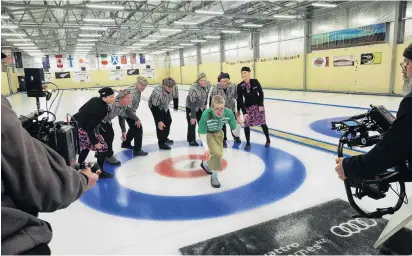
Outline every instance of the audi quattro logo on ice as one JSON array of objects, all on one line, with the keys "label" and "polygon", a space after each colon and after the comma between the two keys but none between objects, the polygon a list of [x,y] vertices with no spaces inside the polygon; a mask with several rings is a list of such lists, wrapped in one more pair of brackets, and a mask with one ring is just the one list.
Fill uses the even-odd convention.
[{"label": "audi quattro logo on ice", "polygon": [[337,236],[344,237],[350,237],[353,235],[361,232],[377,225],[376,221],[372,219],[365,219],[355,218],[357,219],[350,220],[346,222],[330,228],[330,231]]}]

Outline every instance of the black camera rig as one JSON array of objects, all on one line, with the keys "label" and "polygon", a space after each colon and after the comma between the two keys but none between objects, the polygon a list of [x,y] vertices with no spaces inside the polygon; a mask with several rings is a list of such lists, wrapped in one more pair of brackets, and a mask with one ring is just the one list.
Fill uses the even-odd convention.
[{"label": "black camera rig", "polygon": [[[346,178],[344,181],[346,192],[349,202],[354,209],[359,213],[360,217],[373,218],[380,218],[385,215],[394,213],[401,208],[406,199],[405,186],[405,181],[411,181],[412,177],[408,177],[410,174],[407,169],[407,162],[398,164],[393,170],[386,170],[375,177],[361,177],[354,179]],[[372,146],[380,142],[385,134],[390,128],[395,118],[384,106],[375,106],[371,105],[371,109],[367,113],[351,117],[351,118],[337,122],[332,122],[332,130],[342,131],[343,133],[339,141],[337,152],[339,157],[344,157],[344,148],[346,144],[351,149],[354,147],[367,147]],[[373,212],[366,212],[359,207],[355,202],[354,197],[361,199],[366,196],[376,200],[378,200],[386,197],[386,193],[391,189],[396,193],[392,188],[390,184],[398,182],[400,186],[400,192],[398,193],[398,201],[394,207],[380,208]],[[355,194],[352,193],[352,188],[355,188]],[[378,133],[371,136],[371,132]]]}]

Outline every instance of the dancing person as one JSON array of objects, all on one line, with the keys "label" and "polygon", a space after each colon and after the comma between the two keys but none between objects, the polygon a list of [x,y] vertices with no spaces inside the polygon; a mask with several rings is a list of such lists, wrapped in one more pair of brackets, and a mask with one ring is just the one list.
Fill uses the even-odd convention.
[{"label": "dancing person", "polygon": [[188,125],[187,136],[187,140],[190,146],[200,146],[196,141],[196,124],[200,119],[204,110],[205,110],[207,106],[207,102],[210,88],[210,84],[208,83],[207,78],[205,73],[200,73],[197,77],[196,81],[191,87],[186,98],[186,117]]},{"label": "dancing person", "polygon": [[169,109],[169,105],[172,100],[174,86],[176,85],[175,81],[171,78],[166,78],[162,80],[162,84],[154,88],[148,102],[149,107],[153,115],[155,123],[158,141],[158,145],[160,149],[167,150],[171,149],[169,145],[173,145],[173,141],[168,138],[172,121],[171,115]]},{"label": "dancing person", "polygon": [[269,136],[269,132],[266,123],[264,104],[264,94],[261,85],[257,79],[251,79],[250,76],[251,71],[249,67],[246,66],[241,68],[241,75],[243,82],[239,83],[237,87],[238,113],[239,116],[239,110],[241,109],[245,119],[244,129],[246,140],[245,150],[249,150],[251,146],[250,143],[250,127],[257,126],[261,126],[262,129],[266,137],[265,147],[269,147],[271,142]]},{"label": "dancing person", "polygon": [[[225,108],[231,109],[235,116],[236,114],[237,91],[237,86],[234,84],[230,82],[230,75],[227,73],[224,73],[220,74],[220,82],[214,87],[213,87],[210,98],[210,107],[211,105],[213,96],[218,95],[222,96],[225,100]],[[223,125],[224,139],[223,143],[223,147],[226,148],[227,146],[226,125]],[[233,138],[236,143],[241,143],[241,139],[232,133]]]},{"label": "dancing person", "polygon": [[[126,121],[129,127],[126,136],[125,140],[122,142],[121,147],[124,148],[132,148],[131,143],[133,139],[134,145],[133,150],[136,152],[141,152],[142,150],[143,129],[142,124],[140,118],[136,121],[129,117],[125,117]],[[132,112],[136,114],[136,110],[138,109],[141,99],[141,95],[143,91],[144,91],[148,84],[148,80],[142,76],[138,76],[135,85],[128,88],[132,93],[132,102],[130,108]]]},{"label": "dancing person", "polygon": [[219,95],[215,95],[212,99],[212,107],[204,111],[199,122],[199,127],[198,129],[205,152],[205,156],[208,160],[207,162],[203,161],[201,162],[201,166],[205,171],[206,173],[211,174],[211,183],[212,187],[217,188],[221,187],[216,173],[222,170],[223,146],[223,133],[222,129],[225,124],[229,124],[233,134],[239,137],[241,120],[238,116],[237,120],[232,110],[225,107],[225,99]]},{"label": "dancing person", "polygon": [[104,167],[103,165],[107,155],[108,146],[103,137],[99,132],[99,126],[108,113],[110,109],[109,105],[115,103],[115,97],[113,89],[109,87],[104,87],[98,91],[101,97],[93,97],[81,107],[77,113],[73,115],[72,119],[78,124],[78,131],[80,152],[78,160],[78,163],[84,163],[89,152],[90,151],[96,151],[97,162],[101,169],[102,173],[100,174],[100,178],[111,178],[113,175],[104,171]]}]

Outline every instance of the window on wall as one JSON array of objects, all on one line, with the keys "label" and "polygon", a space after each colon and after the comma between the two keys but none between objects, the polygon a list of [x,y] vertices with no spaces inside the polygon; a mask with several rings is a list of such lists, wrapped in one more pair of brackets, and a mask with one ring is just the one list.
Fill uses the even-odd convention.
[{"label": "window on wall", "polygon": [[250,42],[250,34],[248,33],[242,33],[235,37],[230,38],[226,39],[224,45],[225,53],[225,57],[226,61],[233,61],[248,60],[253,58],[253,50],[249,48]]},{"label": "window on wall", "polygon": [[202,64],[215,63],[219,63],[220,61],[220,55],[219,51],[220,47],[220,42],[212,42],[202,45],[201,50],[201,58]]},{"label": "window on wall", "polygon": [[407,2],[406,11],[406,13],[405,18],[406,18],[405,22],[405,26],[404,41],[408,42],[412,41],[412,2]]},{"label": "window on wall", "polygon": [[192,65],[197,65],[197,51],[196,47],[189,47],[191,48],[184,49],[183,54],[184,60],[184,64],[185,66]]}]

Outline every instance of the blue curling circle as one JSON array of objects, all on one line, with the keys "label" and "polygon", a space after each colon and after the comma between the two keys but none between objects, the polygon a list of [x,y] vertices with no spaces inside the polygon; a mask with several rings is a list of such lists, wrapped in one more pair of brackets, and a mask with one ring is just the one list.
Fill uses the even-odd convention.
[{"label": "blue curling circle", "polygon": [[[191,196],[168,196],[148,194],[132,190],[121,185],[116,178],[106,179],[100,179],[95,187],[83,195],[80,199],[84,204],[98,211],[117,216],[136,219],[157,220],[190,220],[212,218],[228,215],[262,206],[284,198],[294,192],[304,182],[306,175],[306,170],[302,162],[292,155],[284,151],[272,147],[266,148],[262,145],[252,143],[250,153],[255,154],[265,162],[265,169],[262,175],[252,182],[230,190],[219,193]],[[119,153],[118,157],[123,163],[134,158],[131,150],[126,150]],[[154,144],[143,148],[148,152],[159,151],[158,146]],[[173,148],[189,146],[186,141],[174,142]],[[105,170],[109,172],[116,172],[117,166],[105,165]],[[240,145],[236,144],[232,147],[238,150]],[[205,176],[205,182],[210,182],[210,178]]]},{"label": "blue curling circle", "polygon": [[335,138],[339,138],[342,136],[343,132],[334,130],[331,130],[331,123],[335,121],[340,121],[345,120],[351,118],[349,117],[333,117],[335,118],[330,118],[318,120],[310,124],[310,128],[314,131],[323,135]]}]

